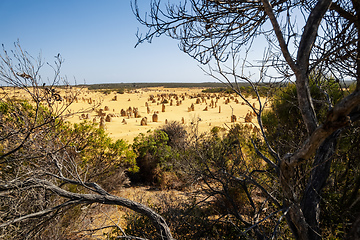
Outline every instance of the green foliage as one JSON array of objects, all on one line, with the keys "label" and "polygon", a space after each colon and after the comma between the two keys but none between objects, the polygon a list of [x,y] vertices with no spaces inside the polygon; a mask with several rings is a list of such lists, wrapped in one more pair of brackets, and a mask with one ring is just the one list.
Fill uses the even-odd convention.
[{"label": "green foliage", "polygon": [[270,142],[272,146],[276,146],[276,150],[282,155],[288,152],[292,152],[293,150],[298,148],[299,144],[305,139],[307,135],[299,109],[297,103],[297,97],[296,86],[293,84],[289,84],[287,87],[279,89],[277,93],[274,94],[272,103],[271,110],[265,111],[262,116],[262,122],[266,129],[267,137]]},{"label": "green foliage", "polygon": [[220,131],[221,133],[222,128],[221,128],[217,126],[216,126],[212,128],[211,127],[210,133],[215,137],[219,137]]},{"label": "green foliage", "polygon": [[[265,111],[262,116],[262,120],[264,125],[267,130],[267,136],[272,146],[276,146],[276,150],[282,155],[288,152],[293,152],[304,141],[307,136],[307,132],[298,106],[296,85],[289,83],[286,87],[280,88],[274,93],[271,108],[271,110]],[[314,75],[310,80],[310,93],[314,101],[314,108],[320,123],[321,123],[325,120],[327,112],[329,108],[329,102],[333,105],[343,98],[344,94],[339,84],[332,79],[323,80],[320,88],[318,84],[316,84]]]},{"label": "green foliage", "polygon": [[206,171],[225,171],[231,174],[236,174],[237,171],[241,171],[242,167],[247,164],[244,157],[255,156],[255,158],[247,158],[250,163],[255,165],[256,159],[256,155],[254,154],[251,139],[254,135],[250,129],[244,125],[236,124],[229,129],[227,133],[223,136],[220,135],[217,129],[213,129],[210,135],[206,136],[202,136],[201,142],[199,142],[188,151],[193,151],[192,156],[198,163],[200,167],[208,170]]},{"label": "green foliage", "polygon": [[[256,92],[254,91],[253,87],[249,86],[243,86],[239,88],[241,89],[240,90],[241,94],[247,98],[251,96],[252,98],[256,98],[257,96]],[[267,97],[270,93],[271,88],[268,86],[258,86],[257,85],[256,90],[260,97]]]},{"label": "green foliage", "polygon": [[326,237],[336,239],[344,239],[351,228],[351,224],[355,222],[360,213],[360,203],[358,200],[360,196],[360,164],[359,160],[360,156],[360,125],[358,123],[345,130],[339,139],[338,144],[338,148],[334,156],[333,163],[331,167],[331,176],[330,174],[328,185],[325,187],[323,197],[326,201],[322,202],[322,207],[321,224],[323,229],[325,229],[324,233]]},{"label": "green foliage", "polygon": [[116,92],[119,94],[124,94],[125,93],[125,89],[123,88],[119,88],[121,89],[117,89]]},{"label": "green foliage", "polygon": [[146,182],[151,184],[160,185],[163,172],[167,172],[172,171],[172,165],[173,159],[177,157],[177,155],[168,144],[169,139],[168,135],[164,132],[159,130],[155,130],[154,132],[149,131],[147,135],[143,134],[139,134],[134,140],[132,147],[137,156],[136,161],[137,165],[139,168],[139,173],[132,176],[132,179],[136,181]]},{"label": "green foliage", "polygon": [[103,88],[100,84],[100,86],[97,86],[93,85],[95,86],[90,85],[89,87],[88,85],[88,89],[96,90],[97,91],[104,94],[104,95],[108,95],[112,93],[113,92],[115,92],[119,94],[123,94],[127,91],[129,91],[129,88],[122,87],[118,88],[111,88],[113,87],[107,88],[107,86],[106,84]]},{"label": "green foliage", "polygon": [[[215,87],[213,88],[209,88],[202,90],[202,92],[207,93],[219,93],[232,94],[236,92],[231,88],[227,87]],[[257,97],[256,93],[253,88],[253,87],[244,85],[246,86],[240,86],[240,91],[243,96],[247,98],[250,96],[254,98],[255,97]],[[261,97],[267,97],[271,88],[267,86],[257,86],[256,90]]]},{"label": "green foliage", "polygon": [[[52,145],[48,144],[47,148],[52,147],[59,147],[62,145],[61,149],[66,150],[75,160],[77,165],[83,170],[83,174],[87,175],[87,179],[91,181],[97,181],[101,184],[106,182],[110,179],[114,179],[113,185],[107,187],[111,189],[121,185],[123,181],[116,182],[117,178],[114,175],[124,175],[124,171],[129,171],[134,172],[138,171],[135,159],[135,154],[124,140],[113,141],[106,133],[95,124],[87,122],[72,125],[63,121],[59,118],[55,118],[45,106],[40,105],[38,109],[26,101],[19,101],[13,102],[0,101],[0,119],[2,123],[0,126],[1,131],[0,136],[5,140],[0,143],[2,152],[8,151],[15,146],[19,145],[29,131],[34,133],[38,132],[32,140],[23,143],[23,147],[8,157],[13,158],[19,155],[18,159],[32,159],[33,163],[37,159],[44,158],[41,148],[49,141]],[[14,136],[10,133],[17,130],[18,135]],[[35,123],[40,126],[32,130]],[[30,164],[26,161],[22,163]]]},{"label": "green foliage", "polygon": [[[50,176],[55,175],[74,180],[81,179],[88,182],[95,182],[108,191],[114,190],[128,183],[127,171],[137,172],[137,168],[134,153],[126,142],[122,140],[114,141],[101,129],[96,125],[88,122],[72,125],[62,120],[53,110],[42,105],[18,100],[0,101],[0,154],[1,159],[0,170],[0,181],[5,182],[18,181],[28,178],[42,179],[58,183],[60,187],[70,192],[83,193],[87,192],[84,187],[56,179]],[[77,221],[82,216],[81,205],[74,208],[64,208],[54,214],[31,218],[14,224],[3,230],[2,236],[6,238],[23,239],[37,234],[39,239],[65,239],[68,231],[73,231],[75,225],[82,221]],[[52,192],[38,187],[26,189],[20,188],[11,192],[11,197],[0,198],[0,213],[2,223],[14,218],[51,208],[63,203],[63,199]]]},{"label": "green foliage", "polygon": [[63,125],[60,131],[62,132],[62,141],[67,142],[73,153],[79,161],[79,166],[84,169],[84,174],[87,174],[88,181],[93,181],[98,183],[105,187],[108,190],[113,190],[127,183],[124,171],[137,172],[139,168],[136,164],[135,157],[135,153],[130,149],[128,144],[123,140],[116,140],[115,142],[107,135],[103,129],[98,128],[97,124],[91,123],[85,121],[78,124],[74,124],[73,126]]},{"label": "green foliage", "polygon": [[133,182],[140,182],[156,186],[162,189],[183,189],[186,184],[186,174],[183,170],[184,164],[181,160],[181,156],[186,155],[186,144],[187,133],[183,125],[175,121],[170,121],[169,123],[163,126],[160,130],[148,131],[147,134],[139,134],[134,140],[132,147],[137,156],[136,161],[140,171],[136,174],[129,174]]},{"label": "green foliage", "polygon": [[[44,154],[36,147],[41,138],[45,138],[43,142],[53,137],[48,131],[48,126],[52,126],[56,125],[56,121],[48,109],[44,105],[38,105],[37,109],[35,106],[24,100],[12,100],[8,99],[6,100],[0,100],[0,142],[1,150],[4,156],[0,156],[3,163],[8,162],[6,165],[8,170],[13,166],[16,168],[18,163],[24,159],[28,159],[25,163],[29,164],[30,159],[37,159],[33,156],[41,156]],[[31,133],[36,136],[30,140],[29,138]],[[17,151],[12,151],[16,148],[17,146]],[[5,154],[10,152],[14,154]]]},{"label": "green foliage", "polygon": [[15,100],[17,101],[8,100],[2,101],[4,100],[0,101],[0,113],[3,121],[9,121],[13,123],[15,123],[19,121],[19,124],[24,124],[25,121],[32,121],[36,116],[38,119],[38,121],[41,121],[48,117],[49,117],[49,112],[47,108],[41,105],[40,105],[38,110],[38,114],[37,115],[34,106],[29,103],[28,101],[24,100]]},{"label": "green foliage", "polygon": [[225,93],[230,94],[234,93],[234,90],[230,88],[220,87],[216,87],[214,88],[209,88],[202,90],[202,92],[207,93]]},{"label": "green foliage", "polygon": [[1,101],[0,104],[0,113],[6,115],[10,112],[10,107],[8,103]]},{"label": "green foliage", "polygon": [[[327,239],[344,239],[349,231],[351,225],[356,219],[360,213],[360,204],[355,200],[359,198],[360,182],[360,167],[359,163],[360,143],[359,132],[360,134],[360,128],[359,124],[353,124],[352,126],[344,130],[338,140],[338,144],[337,149],[332,159],[330,174],[327,184],[322,193],[321,211],[320,220],[323,237]],[[277,147],[276,151],[282,155],[288,152],[292,152],[298,148],[299,144],[308,136],[298,107],[296,86],[290,83],[287,87],[279,89],[274,96],[270,111],[264,113],[262,118],[270,144]],[[316,79],[312,76],[311,83],[311,94],[314,100],[314,107],[318,117],[320,124],[325,120],[327,112],[329,108],[329,102],[333,105],[340,101],[347,93],[341,87],[334,79]],[[298,168],[299,174],[306,174],[310,172],[313,166],[308,164]]]},{"label": "green foliage", "polygon": [[[248,174],[254,170],[260,168],[260,161],[252,151],[250,139],[257,136],[248,128],[241,125],[236,125],[221,135],[221,129],[215,129],[208,135],[201,135],[194,140],[187,144],[177,161],[182,164],[181,170],[185,171],[187,179],[197,184],[197,189],[186,199],[175,193],[164,193],[155,200],[151,201],[157,204],[149,204],[154,210],[164,217],[170,228],[175,239],[247,239],[256,237],[253,231],[243,234],[243,232],[247,227],[237,216],[250,216],[254,210],[251,206],[249,196],[255,194],[256,189],[247,182],[239,182],[228,176],[230,175],[241,178],[242,174]],[[156,239],[157,234],[150,221],[147,217],[134,213],[127,213],[125,218],[126,224],[124,231],[129,235],[152,239]],[[153,149],[148,146],[148,140],[154,142],[154,136],[141,137],[142,146],[146,146],[146,149]],[[113,233],[113,238],[122,235],[117,229]],[[245,160],[245,155],[254,155]],[[264,229],[272,229],[270,225]],[[158,147],[161,144],[152,144]],[[255,202],[254,205],[263,204]],[[255,172],[252,177],[257,177]],[[180,169],[174,169],[176,173]],[[270,224],[264,222],[264,226]],[[146,152],[141,155],[146,156]]]},{"label": "green foliage", "polygon": [[107,95],[111,94],[112,90],[107,90],[109,89],[105,90],[101,90],[99,91],[105,95]]},{"label": "green foliage", "polygon": [[356,88],[357,82],[355,81],[351,83],[350,83],[348,87],[348,91],[350,92],[354,92],[354,91]]}]

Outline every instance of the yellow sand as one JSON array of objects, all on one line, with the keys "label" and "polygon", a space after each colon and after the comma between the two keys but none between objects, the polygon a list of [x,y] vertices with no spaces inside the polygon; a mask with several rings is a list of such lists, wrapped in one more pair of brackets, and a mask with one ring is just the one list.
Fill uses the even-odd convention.
[{"label": "yellow sand", "polygon": [[[222,95],[218,100],[217,106],[213,108],[210,105],[211,99],[215,102],[216,98],[208,99],[205,96],[206,103],[201,101],[200,105],[195,103],[197,98],[190,98],[189,96],[197,94],[203,94],[201,88],[152,88],[140,89],[127,93],[119,94],[114,91],[107,95],[103,93],[90,90],[85,88],[80,90],[73,87],[71,92],[78,91],[77,100],[70,104],[69,111],[76,112],[91,108],[93,105],[89,103],[89,99],[98,104],[102,103],[97,109],[108,107],[110,111],[105,111],[106,114],[113,113],[119,116],[121,109],[138,108],[141,118],[113,117],[110,122],[105,122],[105,129],[113,139],[123,139],[132,144],[134,138],[140,133],[146,133],[148,130],[160,128],[166,121],[177,121],[182,122],[183,117],[187,128],[198,121],[198,128],[200,132],[209,131],[213,126],[226,127],[232,125],[231,118],[232,112],[237,118],[236,123],[244,123],[246,114],[253,111],[246,105],[241,104],[243,101],[239,96],[233,95],[233,99],[227,105],[224,101],[232,96],[230,95]],[[176,106],[176,102],[174,98],[172,107],[169,101],[165,106],[165,112],[162,112],[162,105],[158,99],[157,95],[165,94],[176,94],[179,96],[186,93],[187,95],[180,106]],[[94,117],[97,123],[99,123],[99,118],[96,111],[89,111],[89,121],[93,121]],[[77,123],[81,121],[80,113],[66,119],[72,123]],[[15,94],[19,97],[26,97],[20,92],[15,93],[15,90],[8,90],[11,95]],[[71,94],[69,90],[59,90],[62,97]],[[153,112],[158,112],[158,122],[153,122],[152,119]],[[141,126],[140,124],[142,117],[147,117],[147,126]],[[251,104],[255,103],[255,108],[259,107],[257,99],[247,99]],[[148,102],[150,94],[155,96],[156,103]],[[194,103],[195,111],[189,112],[187,109]],[[150,114],[147,113],[146,101],[150,109]],[[264,103],[266,99],[260,99]],[[207,107],[209,111],[203,111]],[[113,100],[116,95],[117,101]],[[122,123],[125,118],[126,124]],[[234,102],[236,98],[239,103]],[[254,124],[257,119],[253,119]],[[210,96],[215,94],[207,94]],[[219,106],[221,110],[219,113]]]},{"label": "yellow sand", "polygon": [[[206,99],[206,103],[196,104],[196,98],[187,97],[199,93],[204,89],[156,88],[148,88],[135,91],[130,93],[120,94],[113,92],[107,95],[93,91],[85,91],[77,97],[79,103],[74,103],[69,107],[74,111],[78,111],[86,108],[90,106],[87,102],[82,101],[82,97],[102,102],[100,108],[104,109],[106,105],[110,109],[104,113],[113,113],[120,115],[121,109],[138,108],[141,118],[113,117],[110,122],[106,122],[105,129],[113,139],[125,139],[131,143],[136,136],[140,133],[146,133],[148,130],[160,128],[166,121],[177,121],[181,122],[184,117],[186,127],[199,120],[198,124],[200,132],[208,131],[215,126],[224,127],[232,125],[231,118],[232,112],[237,118],[237,123],[245,123],[244,119],[246,115],[251,109],[246,105],[241,104],[243,101],[237,96],[226,105],[225,100],[229,97],[223,96],[218,100],[217,107],[211,108],[210,105],[211,99]],[[165,105],[165,112],[162,112],[162,105],[156,96],[164,93],[168,94],[173,93],[180,95],[186,93],[187,96],[180,106],[176,106],[176,102],[174,99],[171,107],[170,102]],[[89,112],[91,122],[95,116],[97,122],[99,122],[96,111]],[[77,116],[67,119],[73,123],[83,121]],[[152,122],[152,116],[156,110],[158,113],[158,122]],[[256,99],[247,99],[251,104],[255,103],[255,107],[260,107]],[[140,123],[143,117],[147,117],[147,125],[142,127]],[[156,103],[149,101],[149,95],[155,95]],[[187,110],[193,102],[195,110],[190,112]],[[147,102],[151,112],[148,115],[145,103]],[[117,101],[113,101],[114,96],[117,96]],[[235,101],[236,97],[239,101],[238,105]],[[209,111],[204,111],[207,105]],[[122,123],[125,118],[126,124]],[[262,99],[263,103],[266,100]],[[220,114],[219,107],[221,108]]]}]

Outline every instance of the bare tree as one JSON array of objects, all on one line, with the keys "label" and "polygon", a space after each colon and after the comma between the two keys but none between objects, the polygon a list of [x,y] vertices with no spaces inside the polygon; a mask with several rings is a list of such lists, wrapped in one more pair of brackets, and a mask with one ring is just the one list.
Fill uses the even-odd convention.
[{"label": "bare tree", "polygon": [[[158,231],[158,237],[162,239],[172,239],[168,226],[162,217],[146,206],[124,198],[112,195],[97,184],[88,180],[91,173],[87,167],[79,161],[78,154],[83,149],[76,149],[74,136],[65,139],[64,118],[72,114],[68,109],[77,96],[77,92],[70,89],[65,78],[60,77],[60,71],[63,60],[60,55],[55,56],[54,75],[53,79],[42,79],[41,70],[44,65],[40,56],[36,60],[16,43],[14,51],[8,52],[4,48],[0,58],[0,79],[2,86],[0,105],[0,219],[0,237],[20,239],[56,237],[47,234],[47,226],[60,220],[68,210],[76,206],[90,205],[94,203],[123,206],[145,215],[150,218]],[[57,87],[67,88],[66,95],[60,94]],[[123,233],[123,238],[136,239]],[[56,228],[51,231],[56,232]],[[57,237],[62,237],[61,233]],[[81,143],[85,145],[89,143]]]},{"label": "bare tree", "polygon": [[[259,95],[259,108],[251,107],[256,114],[262,137],[267,145],[267,153],[260,151],[254,146],[259,155],[274,172],[282,193],[275,198],[266,188],[261,189],[284,215],[288,225],[296,239],[321,239],[319,224],[321,193],[329,176],[333,155],[336,149],[338,136],[345,128],[360,118],[360,89],[359,26],[360,2],[355,0],[343,1],[320,0],[316,1],[279,1],[187,0],[175,3],[158,0],[151,0],[149,13],[142,14],[135,0],[133,5],[133,10],[139,22],[149,29],[145,35],[138,34],[138,43],[152,41],[154,37],[165,35],[180,41],[180,49],[203,64],[215,64],[209,70],[210,74],[234,89],[239,96],[243,97],[238,82],[248,82],[258,94],[257,86],[259,82],[239,71],[239,56],[253,47],[253,40],[258,37],[266,37],[270,51],[262,63],[263,67],[260,76],[260,83],[272,80],[265,70],[269,67],[275,68],[283,80],[295,81],[297,92],[297,101],[307,135],[293,152],[280,155],[267,140],[261,117],[264,107]],[[315,81],[318,88],[324,91],[322,85],[327,82],[330,76],[341,82],[345,80],[355,81],[356,86],[353,92],[346,95],[335,104],[329,96],[327,100],[328,111],[325,119],[320,121],[314,106],[314,99],[310,91],[310,74],[319,73]],[[303,165],[313,165],[310,174],[298,173]],[[303,181],[306,188],[299,187]]]}]

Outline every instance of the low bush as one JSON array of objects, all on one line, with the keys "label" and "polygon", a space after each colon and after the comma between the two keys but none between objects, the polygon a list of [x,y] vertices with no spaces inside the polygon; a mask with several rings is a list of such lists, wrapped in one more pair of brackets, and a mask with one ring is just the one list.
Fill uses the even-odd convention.
[{"label": "low bush", "polygon": [[130,182],[125,173],[128,172],[137,172],[138,170],[135,159],[135,154],[124,140],[118,140],[114,141],[107,135],[103,129],[99,128],[97,124],[84,121],[81,123],[72,125],[64,125],[61,130],[62,141],[67,143],[71,152],[77,160],[79,165],[83,170],[87,177],[88,181],[96,182],[102,186],[108,191],[111,191],[120,188]]}]

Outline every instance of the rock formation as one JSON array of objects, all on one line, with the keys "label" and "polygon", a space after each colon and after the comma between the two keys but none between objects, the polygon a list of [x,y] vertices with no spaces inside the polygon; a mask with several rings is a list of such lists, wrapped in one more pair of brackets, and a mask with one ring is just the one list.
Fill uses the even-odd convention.
[{"label": "rock formation", "polygon": [[146,126],[147,124],[147,117],[143,117],[145,118],[142,118],[140,125],[142,126]]},{"label": "rock formation", "polygon": [[232,115],[231,118],[231,122],[236,122],[237,119],[235,115]]},{"label": "rock formation", "polygon": [[152,116],[152,121],[154,122],[158,122],[158,116],[155,112]]},{"label": "rock formation", "polygon": [[101,129],[105,129],[105,118],[102,116],[101,115],[99,128]]},{"label": "rock formation", "polygon": [[126,112],[123,108],[122,110],[121,108],[120,115],[123,117],[127,116]]},{"label": "rock formation", "polygon": [[248,123],[252,122],[252,114],[251,113],[247,113],[245,117],[245,122]]}]

